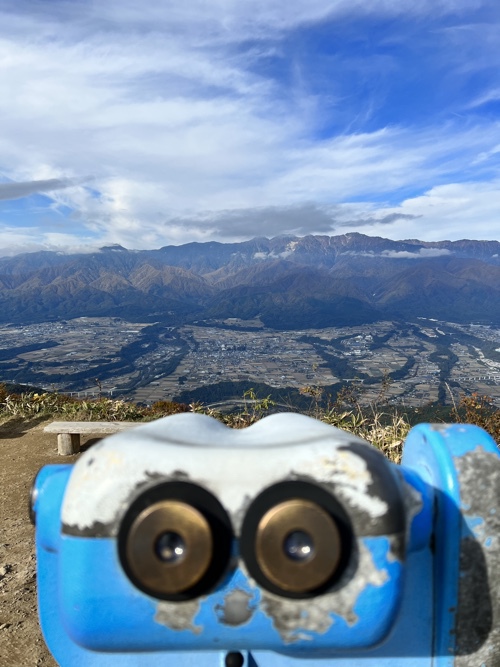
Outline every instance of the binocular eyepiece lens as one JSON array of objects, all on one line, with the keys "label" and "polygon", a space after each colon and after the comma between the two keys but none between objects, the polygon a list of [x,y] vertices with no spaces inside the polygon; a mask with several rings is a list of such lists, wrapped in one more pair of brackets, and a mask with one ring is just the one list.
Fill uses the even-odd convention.
[{"label": "binocular eyepiece lens", "polygon": [[[122,518],[118,539],[119,558],[125,573],[138,589],[156,598],[174,601],[194,599],[210,592],[234,564],[233,553],[234,535],[229,515],[213,494],[201,486],[188,482],[168,481],[151,487],[136,498]],[[282,481],[265,489],[253,501],[247,509],[239,537],[239,551],[250,575],[269,592],[289,598],[310,598],[329,590],[340,578],[351,558],[353,538],[350,521],[344,509],[329,490],[307,481]]]},{"label": "binocular eyepiece lens", "polygon": [[186,550],[186,545],[184,539],[177,532],[171,531],[166,531],[159,536],[155,545],[155,550],[156,554],[160,560],[166,563],[173,563],[179,561],[185,556]]},{"label": "binocular eyepiece lens", "polygon": [[168,499],[154,504],[145,509],[136,517],[129,532],[126,548],[128,562],[134,574],[148,587],[165,594],[176,594],[193,587],[204,575],[212,559],[213,547],[212,533],[208,522],[201,512],[184,502]]},{"label": "binocular eyepiece lens", "polygon": [[342,574],[350,558],[352,545],[352,531],[345,510],[331,493],[322,487],[304,480],[281,482],[269,487],[256,497],[248,509],[241,529],[240,546],[241,553],[250,574],[262,587],[275,594],[291,598],[308,598],[318,595],[332,587]]},{"label": "binocular eyepiece lens", "polygon": [[256,536],[256,552],[257,562],[267,578],[280,589],[294,593],[303,593],[318,588],[331,578],[340,560],[341,542],[339,531],[333,519],[322,507],[306,499],[296,498],[275,505],[265,513],[258,525]]},{"label": "binocular eyepiece lens", "polygon": [[289,533],[286,537],[283,543],[283,549],[286,556],[293,561],[304,561],[312,557],[314,553],[314,542],[310,534],[301,530],[296,530]]},{"label": "binocular eyepiece lens", "polygon": [[126,574],[139,589],[156,598],[170,600],[187,600],[205,594],[215,586],[229,565],[232,542],[232,532],[229,517],[217,499],[208,491],[197,485],[186,482],[171,481],[160,484],[147,490],[134,501],[122,520],[118,542],[120,560]]}]

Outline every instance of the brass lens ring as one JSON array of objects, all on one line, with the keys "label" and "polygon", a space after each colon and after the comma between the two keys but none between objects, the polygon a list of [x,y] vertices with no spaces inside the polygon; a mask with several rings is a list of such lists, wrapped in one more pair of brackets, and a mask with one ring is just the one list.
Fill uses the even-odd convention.
[{"label": "brass lens ring", "polygon": [[149,595],[160,599],[180,601],[197,598],[213,589],[230,566],[233,540],[232,526],[228,514],[214,495],[199,485],[188,482],[172,480],[155,485],[146,490],[134,500],[122,518],[118,538],[118,553],[124,572],[136,587]]},{"label": "brass lens ring", "polygon": [[[208,569],[213,553],[213,541],[210,527],[205,517],[195,508],[183,502],[175,500],[165,500],[152,505],[141,512],[134,521],[128,534],[126,552],[129,567],[136,578],[147,588],[164,595],[173,595],[191,588],[201,579]],[[170,533],[179,536],[183,547],[179,551],[179,558],[161,558],[157,542]]]},{"label": "brass lens ring", "polygon": [[[329,514],[320,506],[308,500],[302,499],[290,499],[271,508],[260,520],[256,535],[255,546],[257,562],[265,575],[271,582],[282,590],[297,593],[304,593],[321,587],[331,578],[339,563],[341,552],[341,538],[336,524]],[[297,549],[293,551],[287,548],[287,539],[295,535],[302,539],[302,552],[295,556]]]},{"label": "brass lens ring", "polygon": [[240,552],[250,575],[261,587],[274,594],[294,599],[311,598],[326,592],[338,583],[354,555],[355,546],[350,518],[343,506],[328,488],[307,480],[284,480],[266,488],[255,498],[248,508],[242,524],[240,538]]}]

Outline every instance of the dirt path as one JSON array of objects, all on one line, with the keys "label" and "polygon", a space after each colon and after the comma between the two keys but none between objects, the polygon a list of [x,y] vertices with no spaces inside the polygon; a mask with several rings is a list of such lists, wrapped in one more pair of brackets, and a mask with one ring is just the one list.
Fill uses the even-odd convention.
[{"label": "dirt path", "polygon": [[28,515],[28,495],[34,478],[40,467],[49,463],[71,463],[78,457],[61,457],[57,455],[56,436],[42,433],[45,422],[11,421],[0,426],[0,667],[29,667],[33,666],[56,667],[56,663],[45,646],[38,623],[36,592],[36,568],[34,546],[34,530]]}]

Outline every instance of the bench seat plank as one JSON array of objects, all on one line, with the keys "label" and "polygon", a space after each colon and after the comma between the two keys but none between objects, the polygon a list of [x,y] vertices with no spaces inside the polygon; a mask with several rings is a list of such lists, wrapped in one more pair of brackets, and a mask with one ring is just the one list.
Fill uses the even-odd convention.
[{"label": "bench seat plank", "polygon": [[80,452],[80,435],[99,434],[108,435],[126,430],[137,425],[141,422],[132,422],[118,421],[114,422],[62,421],[50,423],[43,428],[44,432],[57,434],[58,449],[58,453],[64,456],[74,454]]},{"label": "bench seat plank", "polygon": [[44,427],[44,431],[48,433],[78,433],[82,434],[107,433],[115,433],[139,425],[140,422],[127,422],[123,421],[109,422],[72,421],[57,421],[51,423]]}]

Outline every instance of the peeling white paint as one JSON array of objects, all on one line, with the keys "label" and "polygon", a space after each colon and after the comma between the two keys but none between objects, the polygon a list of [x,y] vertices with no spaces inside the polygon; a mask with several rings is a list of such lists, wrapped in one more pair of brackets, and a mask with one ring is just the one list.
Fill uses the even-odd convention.
[{"label": "peeling white paint", "polygon": [[364,460],[360,457],[344,451],[336,452],[335,458],[330,458],[324,461],[324,472],[328,481],[334,484],[340,498],[345,500],[353,506],[365,512],[373,519],[383,516],[388,511],[388,504],[384,501],[369,493],[369,486],[373,483],[373,479]]},{"label": "peeling white paint", "polygon": [[158,623],[176,631],[188,630],[198,635],[203,631],[203,626],[199,626],[195,625],[194,620],[196,616],[199,612],[201,607],[201,598],[184,602],[171,602],[163,601],[158,603],[157,609],[154,620]]},{"label": "peeling white paint", "polygon": [[350,434],[302,415],[292,414],[278,414],[265,418],[246,429],[234,430],[207,416],[195,414],[181,414],[165,418],[109,437],[83,454],[75,465],[67,487],[62,510],[62,523],[85,531],[97,523],[111,524],[121,517],[131,499],[146,483],[163,478],[169,479],[181,470],[191,480],[205,487],[219,499],[232,518],[236,519],[246,498],[253,498],[265,488],[292,475],[304,475],[325,483],[335,483],[336,493],[374,517],[382,516],[387,504],[373,496],[363,497],[371,481],[364,460],[354,453],[338,450],[354,442],[368,444]]},{"label": "peeling white paint", "polygon": [[388,582],[389,576],[386,569],[378,570],[373,560],[372,554],[365,546],[362,541],[358,540],[359,561],[355,577],[348,571],[344,574],[345,585],[341,581],[334,592],[304,600],[293,600],[279,597],[267,592],[263,593],[261,605],[265,613],[271,617],[274,626],[286,644],[294,643],[302,639],[314,639],[313,635],[307,633],[324,634],[334,625],[336,615],[344,619],[350,626],[354,626],[358,620],[354,608],[359,596],[368,585],[379,587]]}]

